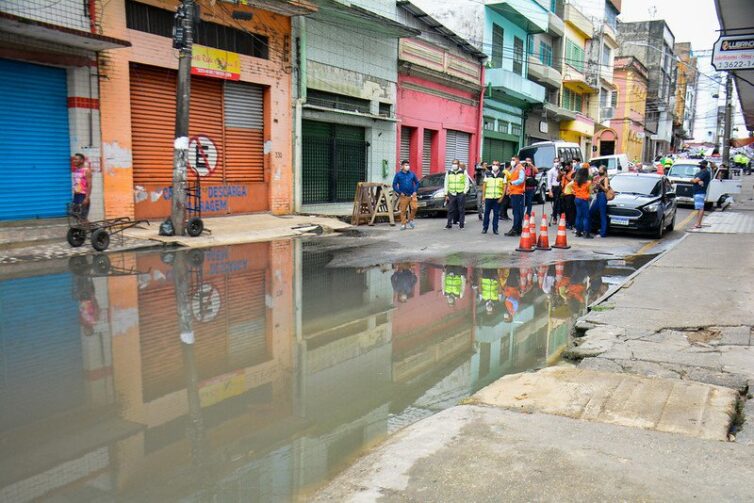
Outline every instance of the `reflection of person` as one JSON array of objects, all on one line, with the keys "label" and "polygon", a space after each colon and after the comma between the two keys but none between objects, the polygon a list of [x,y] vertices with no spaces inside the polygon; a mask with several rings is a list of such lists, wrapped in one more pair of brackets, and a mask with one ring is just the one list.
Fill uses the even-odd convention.
[{"label": "reflection of person", "polygon": [[486,314],[491,315],[494,311],[496,306],[502,298],[500,291],[500,283],[497,270],[491,269],[482,269],[479,285],[479,299],[484,302]]},{"label": "reflection of person", "polygon": [[521,272],[517,269],[512,269],[506,280],[503,292],[505,300],[505,305],[508,316],[506,318],[508,321],[512,319],[519,310],[520,306],[520,302],[522,294],[519,288],[521,281]]},{"label": "reflection of person", "polygon": [[458,266],[447,266],[443,272],[442,277],[442,292],[446,299],[449,305],[454,305],[457,299],[462,299],[465,291],[466,285],[465,268]]},{"label": "reflection of person", "polygon": [[410,296],[412,296],[417,281],[417,277],[412,270],[411,264],[400,264],[396,266],[396,270],[391,277],[391,282],[394,291],[400,303],[405,303]]},{"label": "reflection of person", "polygon": [[92,184],[92,176],[91,171],[86,164],[85,157],[82,153],[77,153],[73,156],[72,179],[72,186],[74,211],[83,218],[87,218],[89,213]]},{"label": "reflection of person", "polygon": [[99,317],[99,308],[95,294],[95,288],[92,279],[86,276],[75,276],[74,297],[79,302],[79,322],[84,331],[85,335],[89,336],[93,334],[94,328]]}]

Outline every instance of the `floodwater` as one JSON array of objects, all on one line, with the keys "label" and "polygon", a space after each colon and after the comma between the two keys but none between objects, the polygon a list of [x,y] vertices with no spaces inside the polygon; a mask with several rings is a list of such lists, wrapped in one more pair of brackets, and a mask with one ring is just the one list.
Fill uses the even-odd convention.
[{"label": "floodwater", "polygon": [[405,426],[451,406],[501,376],[557,363],[573,323],[589,303],[641,265],[642,259],[559,263],[548,266],[501,269],[405,262],[363,269],[327,268],[335,252],[321,251],[298,239],[182,252],[129,253],[79,257],[43,273],[0,279],[0,502],[20,502],[43,498],[64,501],[285,501],[304,499],[366,449]]}]

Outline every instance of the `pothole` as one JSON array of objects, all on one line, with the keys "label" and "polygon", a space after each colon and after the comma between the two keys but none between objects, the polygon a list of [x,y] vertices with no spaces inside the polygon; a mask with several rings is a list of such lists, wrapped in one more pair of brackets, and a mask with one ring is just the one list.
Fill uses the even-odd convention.
[{"label": "pothole", "polygon": [[708,343],[712,341],[716,341],[721,339],[721,333],[719,330],[704,328],[693,331],[684,331],[685,335],[688,341],[693,344],[698,343]]}]

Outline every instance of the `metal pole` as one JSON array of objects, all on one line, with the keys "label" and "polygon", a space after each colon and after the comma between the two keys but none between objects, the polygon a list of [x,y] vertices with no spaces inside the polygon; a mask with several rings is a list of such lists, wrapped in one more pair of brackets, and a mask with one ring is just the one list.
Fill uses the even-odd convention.
[{"label": "metal pole", "polygon": [[171,218],[176,235],[185,235],[186,190],[187,167],[189,143],[188,133],[189,129],[190,83],[192,56],[193,28],[195,4],[194,0],[183,0],[181,8],[183,15],[180,23],[184,30],[183,41],[179,48],[179,61],[176,108],[173,172],[173,182]]},{"label": "metal pole", "polygon": [[726,79],[726,92],[725,113],[723,139],[722,160],[721,162],[727,165],[729,162],[731,129],[732,125],[732,81],[731,74],[727,72]]}]

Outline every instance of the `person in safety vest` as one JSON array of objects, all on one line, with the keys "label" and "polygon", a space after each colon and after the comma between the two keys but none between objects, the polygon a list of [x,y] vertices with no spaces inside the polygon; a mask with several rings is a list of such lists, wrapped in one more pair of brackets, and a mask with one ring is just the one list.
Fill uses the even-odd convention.
[{"label": "person in safety vest", "polygon": [[521,272],[517,269],[513,269],[508,276],[507,280],[503,289],[504,303],[507,313],[506,320],[508,321],[512,320],[515,315],[519,310],[522,295],[519,286],[521,282]]},{"label": "person in safety vest", "polygon": [[480,300],[484,303],[486,312],[491,315],[495,311],[495,306],[499,303],[502,298],[500,291],[500,281],[496,270],[488,269],[484,269],[482,273],[479,284],[478,292]]},{"label": "person in safety vest", "polygon": [[465,269],[459,266],[447,266],[444,271],[442,277],[442,292],[450,306],[454,305],[457,300],[463,298],[466,286]]},{"label": "person in safety vest", "polygon": [[522,232],[522,228],[525,204],[524,198],[525,186],[525,173],[524,168],[520,162],[519,157],[513,156],[511,160],[511,164],[508,191],[510,195],[511,205],[514,217],[513,225],[510,231],[505,234],[508,236],[519,236]]},{"label": "person in safety vest", "polygon": [[459,224],[459,228],[463,229],[465,225],[465,196],[469,189],[469,180],[466,173],[460,169],[460,163],[456,158],[452,162],[451,170],[445,176],[444,188],[445,194],[445,201],[447,205],[447,220],[446,229],[451,229],[455,218]]},{"label": "person in safety vest", "polygon": [[505,174],[501,172],[499,164],[493,164],[492,169],[483,182],[481,191],[484,199],[484,213],[482,233],[487,234],[490,222],[490,213],[492,213],[492,228],[495,235],[499,234],[499,225],[500,207],[505,193],[507,180]]}]

